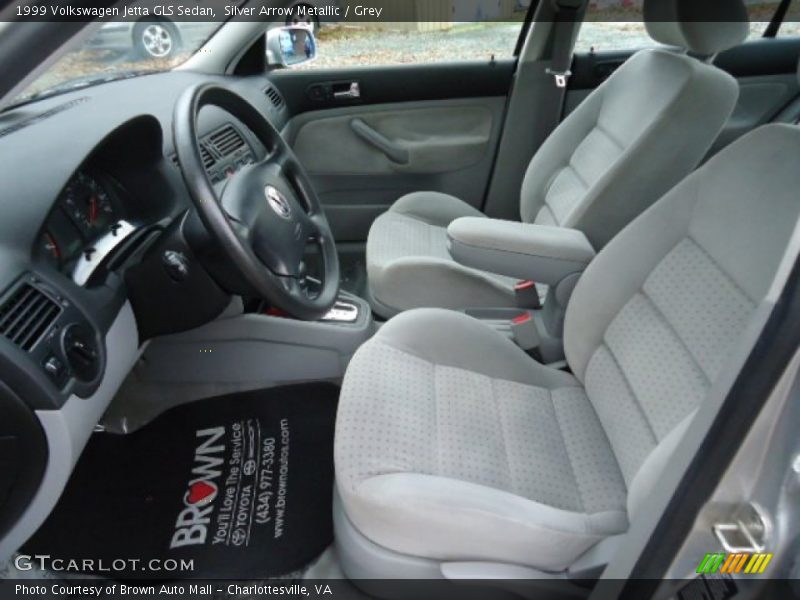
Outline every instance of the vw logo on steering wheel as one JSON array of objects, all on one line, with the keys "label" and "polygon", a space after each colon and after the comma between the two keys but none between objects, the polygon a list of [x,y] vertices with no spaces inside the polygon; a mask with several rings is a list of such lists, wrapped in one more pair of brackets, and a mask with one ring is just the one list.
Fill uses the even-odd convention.
[{"label": "vw logo on steering wheel", "polygon": [[289,220],[292,214],[292,210],[290,205],[286,198],[274,187],[268,184],[265,188],[265,195],[268,203],[275,213],[282,218]]}]

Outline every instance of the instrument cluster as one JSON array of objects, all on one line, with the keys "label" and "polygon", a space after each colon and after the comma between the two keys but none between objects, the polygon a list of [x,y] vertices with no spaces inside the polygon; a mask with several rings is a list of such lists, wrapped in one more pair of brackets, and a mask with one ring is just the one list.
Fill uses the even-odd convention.
[{"label": "instrument cluster", "polygon": [[95,250],[95,244],[114,230],[125,216],[120,197],[124,192],[112,177],[99,171],[81,170],[76,173],[62,191],[40,237],[39,252],[44,259],[61,272],[71,274],[82,258],[90,259]]}]

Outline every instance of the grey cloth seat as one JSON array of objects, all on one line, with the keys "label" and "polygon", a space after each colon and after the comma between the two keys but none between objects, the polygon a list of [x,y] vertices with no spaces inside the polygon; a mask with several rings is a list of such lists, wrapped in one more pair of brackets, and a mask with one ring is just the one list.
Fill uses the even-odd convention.
[{"label": "grey cloth seat", "polygon": [[433,308],[408,311],[390,320],[352,359],[344,380],[337,419],[335,447],[336,484],[346,524],[384,554],[434,561],[486,561],[524,565],[548,571],[561,571],[600,539],[625,531],[641,507],[697,408],[703,403],[768,290],[800,216],[800,127],[768,124],[735,142],[659,200],[605,247],[581,277],[567,310],[564,342],[571,374],[538,364],[494,329],[462,313]]},{"label": "grey cloth seat", "polygon": [[[520,214],[523,222],[581,229],[597,250],[603,247],[611,238],[699,164],[732,112],[739,94],[735,79],[710,64],[673,50],[661,48],[644,50],[633,56],[566,118],[536,153],[525,175],[520,195]],[[480,212],[457,198],[434,192],[418,192],[399,199],[387,212],[376,219],[369,233],[366,252],[370,299],[376,312],[385,317],[416,307],[459,308],[489,306],[515,306],[513,280],[459,265],[448,255],[445,233],[448,224],[461,216],[483,216]],[[694,19],[694,0],[646,0],[645,8],[648,30],[655,40],[705,55],[736,46],[748,36],[747,15],[741,0],[702,3],[707,14],[702,18],[721,22],[677,22],[678,15]]]}]

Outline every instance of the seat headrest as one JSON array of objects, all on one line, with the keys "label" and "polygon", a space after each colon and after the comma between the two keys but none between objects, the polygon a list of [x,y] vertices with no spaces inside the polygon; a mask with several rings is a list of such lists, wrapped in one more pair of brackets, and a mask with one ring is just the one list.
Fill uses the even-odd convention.
[{"label": "seat headrest", "polygon": [[747,11],[743,0],[712,0],[708,1],[688,0],[644,0],[644,19],[648,33],[655,41],[668,45],[684,48],[695,54],[706,56],[710,56],[736,46],[745,41],[749,33],[749,20]]}]

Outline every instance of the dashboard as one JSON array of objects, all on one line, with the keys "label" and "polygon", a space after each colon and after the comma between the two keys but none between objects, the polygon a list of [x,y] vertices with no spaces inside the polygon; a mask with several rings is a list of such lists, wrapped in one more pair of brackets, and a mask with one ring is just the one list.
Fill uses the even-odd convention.
[{"label": "dashboard", "polygon": [[[281,131],[290,118],[285,103],[274,101],[276,92],[265,76],[217,77],[187,72],[169,72],[114,82],[53,97],[0,114],[0,305],[0,448],[7,460],[0,465],[0,484],[13,474],[14,488],[0,488],[0,559],[15,551],[41,523],[59,495],[88,437],[137,361],[144,342],[154,336],[193,327],[217,317],[231,299],[205,271],[183,232],[194,211],[175,157],[171,120],[177,97],[192,84],[213,81],[229,86],[256,106]],[[210,180],[220,188],[231,175],[267,152],[243,124],[218,108],[205,107],[198,121],[200,151]],[[6,473],[4,465],[13,465],[14,473]]]},{"label": "dashboard", "polygon": [[[287,106],[266,76],[216,77],[187,72],[168,72],[119,81],[56,96],[0,114],[0,180],[4,182],[0,207],[0,382],[9,383],[35,410],[60,408],[71,396],[89,397],[100,387],[107,353],[105,337],[125,304],[133,305],[140,343],[154,336],[199,325],[198,320],[213,318],[228,295],[215,287],[185,238],[184,225],[194,212],[176,158],[172,137],[174,105],[181,93],[194,84],[212,81],[226,85],[250,101],[281,131],[290,119]],[[205,107],[198,117],[199,149],[209,180],[220,189],[235,172],[265,155],[266,149],[245,125],[218,107]],[[64,330],[79,324],[82,338],[97,356],[97,377],[79,377],[64,347]],[[46,305],[59,314],[50,320],[38,321]],[[42,330],[16,329],[34,324]],[[174,285],[187,269],[188,279]]]}]

